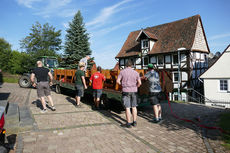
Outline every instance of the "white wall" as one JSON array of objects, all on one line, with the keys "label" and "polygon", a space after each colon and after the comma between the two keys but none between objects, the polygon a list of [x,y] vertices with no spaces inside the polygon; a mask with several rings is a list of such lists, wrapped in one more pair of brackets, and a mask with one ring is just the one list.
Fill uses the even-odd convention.
[{"label": "white wall", "polygon": [[[209,100],[205,101],[208,102],[205,104],[210,105],[225,105],[225,107],[230,108],[230,91],[226,92],[220,92],[219,89],[219,79],[204,79],[204,96],[210,100],[213,101],[213,104],[208,101]],[[230,86],[230,78],[228,81],[228,86]],[[219,103],[220,102],[222,103]]]}]

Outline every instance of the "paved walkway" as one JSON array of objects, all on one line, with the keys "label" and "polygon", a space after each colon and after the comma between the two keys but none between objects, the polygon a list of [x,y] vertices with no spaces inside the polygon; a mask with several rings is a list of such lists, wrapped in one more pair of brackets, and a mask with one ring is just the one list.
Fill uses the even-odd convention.
[{"label": "paved walkway", "polygon": [[[19,102],[19,104],[23,105],[23,103],[29,107],[33,116],[35,121],[34,130],[21,133],[17,135],[16,149],[10,152],[39,153],[43,152],[52,153],[84,153],[88,152],[103,153],[110,152],[121,153],[132,153],[130,152],[143,153],[150,152],[181,153],[227,152],[221,145],[218,131],[212,131],[212,136],[210,136],[208,132],[196,126],[174,118],[171,114],[166,103],[162,104],[164,120],[159,124],[155,124],[151,122],[153,116],[151,107],[147,106],[139,109],[137,121],[138,125],[134,128],[128,129],[122,126],[125,122],[125,113],[120,114],[113,111],[107,111],[103,110],[97,111],[93,111],[89,105],[83,103],[81,108],[77,108],[73,107],[74,99],[66,95],[57,94],[53,92],[51,93],[57,109],[54,113],[50,110],[44,114],[40,113],[40,109],[41,105],[37,98],[35,89],[24,89],[20,88],[14,84],[5,84],[0,90],[1,94],[3,91],[11,93],[8,99],[12,102],[15,102],[13,96],[18,94],[18,90],[22,92],[21,98],[23,102]],[[179,116],[184,118],[193,119],[198,116],[200,117],[202,122],[209,123],[209,119],[216,120],[218,115],[225,110],[222,109],[212,108],[200,105],[188,104],[180,104],[172,103],[173,111]],[[13,90],[9,88],[13,86]]]}]

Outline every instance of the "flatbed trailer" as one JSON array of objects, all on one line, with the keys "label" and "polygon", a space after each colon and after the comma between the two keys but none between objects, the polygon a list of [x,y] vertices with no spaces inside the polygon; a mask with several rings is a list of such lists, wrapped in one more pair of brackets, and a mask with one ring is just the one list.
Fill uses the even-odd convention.
[{"label": "flatbed trailer", "polygon": [[[109,108],[112,104],[111,103],[111,99],[114,103],[114,101],[121,102],[122,94],[120,85],[116,83],[117,78],[120,72],[120,70],[102,70],[102,74],[104,75],[106,79],[103,84],[103,91],[101,99],[105,107]],[[54,80],[53,82],[55,86],[55,89],[57,93],[61,93],[61,90],[65,88],[73,90],[75,90],[75,82],[74,78],[75,76],[76,70],[72,69],[55,69],[54,72]],[[149,104],[148,99],[148,81],[142,80],[142,84],[138,89],[138,106],[148,105]],[[86,83],[88,87],[89,88],[84,91],[88,94],[92,94],[92,90],[91,85],[89,80],[91,75],[95,73],[96,72],[96,68],[92,68],[91,70],[87,70],[86,73],[85,77],[86,79]],[[141,75],[139,76],[143,76],[146,72],[146,70],[135,70]]]}]

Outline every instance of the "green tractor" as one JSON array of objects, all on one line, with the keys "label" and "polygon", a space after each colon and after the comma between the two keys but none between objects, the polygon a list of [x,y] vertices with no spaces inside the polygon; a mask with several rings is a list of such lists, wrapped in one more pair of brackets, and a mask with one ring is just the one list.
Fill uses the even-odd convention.
[{"label": "green tractor", "polygon": [[[53,56],[43,56],[37,59],[41,61],[42,61],[44,67],[48,68],[48,70],[49,68],[52,74],[55,68],[56,69],[57,69],[59,65],[57,58]],[[32,83],[31,84],[30,77],[31,73],[24,73],[19,79],[18,83],[20,87],[25,88],[31,87]]]}]

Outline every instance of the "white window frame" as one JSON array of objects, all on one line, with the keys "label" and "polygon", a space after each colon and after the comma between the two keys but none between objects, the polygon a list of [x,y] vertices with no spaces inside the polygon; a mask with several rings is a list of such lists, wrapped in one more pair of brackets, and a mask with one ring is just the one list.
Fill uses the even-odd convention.
[{"label": "white window frame", "polygon": [[[178,72],[173,72],[173,81],[174,83],[178,83],[179,79],[179,74]],[[178,79],[177,81],[175,81],[175,74],[177,74],[178,76],[177,75]]]},{"label": "white window frame", "polygon": [[[219,82],[219,87],[218,85],[219,92],[227,92],[229,87],[228,86],[229,86],[228,81],[227,79],[220,79]],[[227,87],[227,88],[228,89],[224,90],[225,89],[221,90],[221,85],[224,86],[226,83]],[[223,82],[223,84],[221,84],[221,80],[222,81],[227,81],[225,83]]]},{"label": "white window frame", "polygon": [[[141,41],[141,48],[144,49],[149,48],[149,43],[148,39],[144,39],[142,40]],[[147,46],[144,45],[148,44],[147,45]],[[145,43],[146,42],[148,43]]]}]

